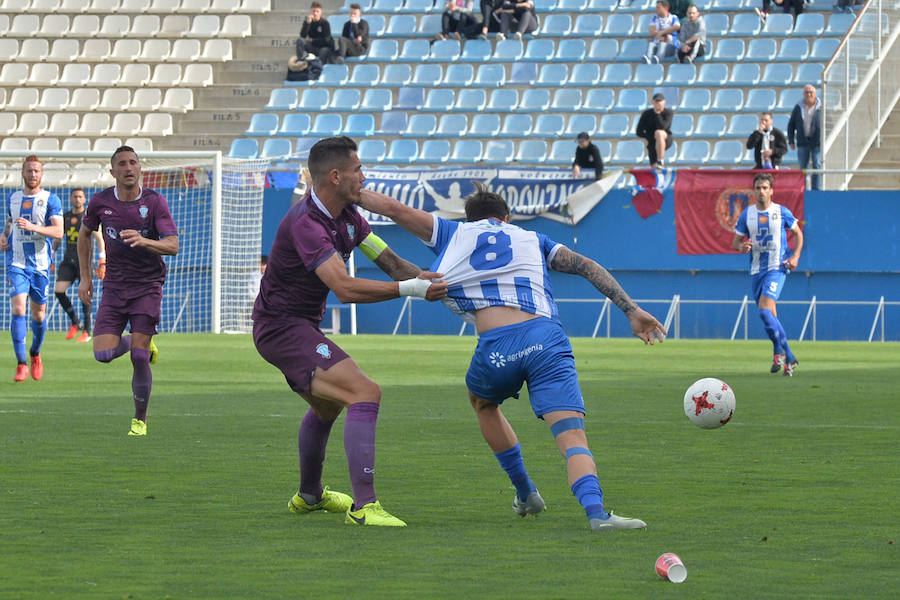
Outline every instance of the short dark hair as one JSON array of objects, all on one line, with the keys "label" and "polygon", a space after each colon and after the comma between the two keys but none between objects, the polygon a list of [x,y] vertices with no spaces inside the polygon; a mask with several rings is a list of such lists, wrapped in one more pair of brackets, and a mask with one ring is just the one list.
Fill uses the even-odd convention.
[{"label": "short dark hair", "polygon": [[769,173],[758,173],[754,176],[752,184],[754,189],[758,181],[767,181],[774,190],[774,177]]},{"label": "short dark hair", "polygon": [[353,3],[349,5],[349,10],[360,10],[361,12],[361,7],[360,5],[356,3]]},{"label": "short dark hair", "polygon": [[343,136],[320,139],[310,150],[307,165],[313,181],[320,180],[333,168],[342,168],[350,158],[350,154],[357,151],[357,145],[351,138]]},{"label": "short dark hair", "polygon": [[129,152],[134,153],[136,157],[140,160],[136,152],[131,146],[124,145],[117,148],[113,153],[110,160],[111,166],[114,166],[115,161],[116,157],[119,153],[125,152]]},{"label": "short dark hair", "polygon": [[465,200],[464,208],[467,221],[477,221],[488,218],[495,218],[503,220],[509,215],[509,209],[507,204],[503,197],[498,194],[489,191],[486,185],[477,181],[473,181],[475,188],[475,192],[468,196]]},{"label": "short dark hair", "polygon": [[657,0],[656,4],[659,5],[661,5],[668,9],[670,8],[670,4],[669,4],[668,0]]},{"label": "short dark hair", "polygon": [[322,4],[319,2],[314,0],[311,4],[310,7],[312,9],[318,8],[320,9],[322,8]]},{"label": "short dark hair", "polygon": [[760,116],[769,116],[770,118],[774,118],[773,113],[769,111],[763,111]]},{"label": "short dark hair", "polygon": [[260,259],[260,264],[262,265],[266,265],[268,262],[268,255],[264,254],[261,254]]},{"label": "short dark hair", "polygon": [[86,196],[86,193],[84,189],[80,187],[77,187],[70,190],[70,196],[79,191]]}]

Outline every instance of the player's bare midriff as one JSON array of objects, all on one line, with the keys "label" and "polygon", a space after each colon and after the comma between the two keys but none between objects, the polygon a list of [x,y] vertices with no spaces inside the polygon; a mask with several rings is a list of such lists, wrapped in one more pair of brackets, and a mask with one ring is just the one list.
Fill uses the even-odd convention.
[{"label": "player's bare midriff", "polygon": [[536,318],[538,315],[525,312],[515,307],[503,306],[493,306],[475,311],[475,323],[477,332],[480,334],[495,328],[522,322]]}]

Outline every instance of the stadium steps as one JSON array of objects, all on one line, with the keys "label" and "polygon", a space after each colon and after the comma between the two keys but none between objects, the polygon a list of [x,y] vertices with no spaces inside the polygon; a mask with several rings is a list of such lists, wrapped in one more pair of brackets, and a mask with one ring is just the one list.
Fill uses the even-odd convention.
[{"label": "stadium steps", "polygon": [[[900,169],[900,105],[896,106],[882,129],[881,146],[870,148],[859,167],[861,169]],[[849,189],[878,189],[893,190],[900,189],[900,174],[861,174],[853,177],[849,184]]]}]

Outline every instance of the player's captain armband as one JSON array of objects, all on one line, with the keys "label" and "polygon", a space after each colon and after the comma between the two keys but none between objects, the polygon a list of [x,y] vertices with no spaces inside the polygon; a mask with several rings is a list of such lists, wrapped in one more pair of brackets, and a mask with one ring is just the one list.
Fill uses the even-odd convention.
[{"label": "player's captain armband", "polygon": [[387,248],[387,244],[379,237],[372,232],[370,232],[364,240],[359,245],[359,247],[365,256],[372,261],[376,260],[381,253]]},{"label": "player's captain armband", "polygon": [[425,298],[427,291],[431,284],[431,281],[419,278],[413,278],[397,282],[399,285],[399,294],[401,297],[406,296],[414,296],[422,298]]}]

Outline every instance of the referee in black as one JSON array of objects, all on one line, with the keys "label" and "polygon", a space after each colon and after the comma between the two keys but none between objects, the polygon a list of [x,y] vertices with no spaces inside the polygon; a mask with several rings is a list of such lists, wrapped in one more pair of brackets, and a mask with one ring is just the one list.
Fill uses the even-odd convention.
[{"label": "referee in black", "polygon": [[573,163],[572,170],[573,176],[577,178],[581,176],[581,169],[593,169],[595,174],[595,180],[601,180],[604,166],[602,158],[599,149],[591,141],[590,135],[586,132],[582,132],[577,135],[577,147]]}]

